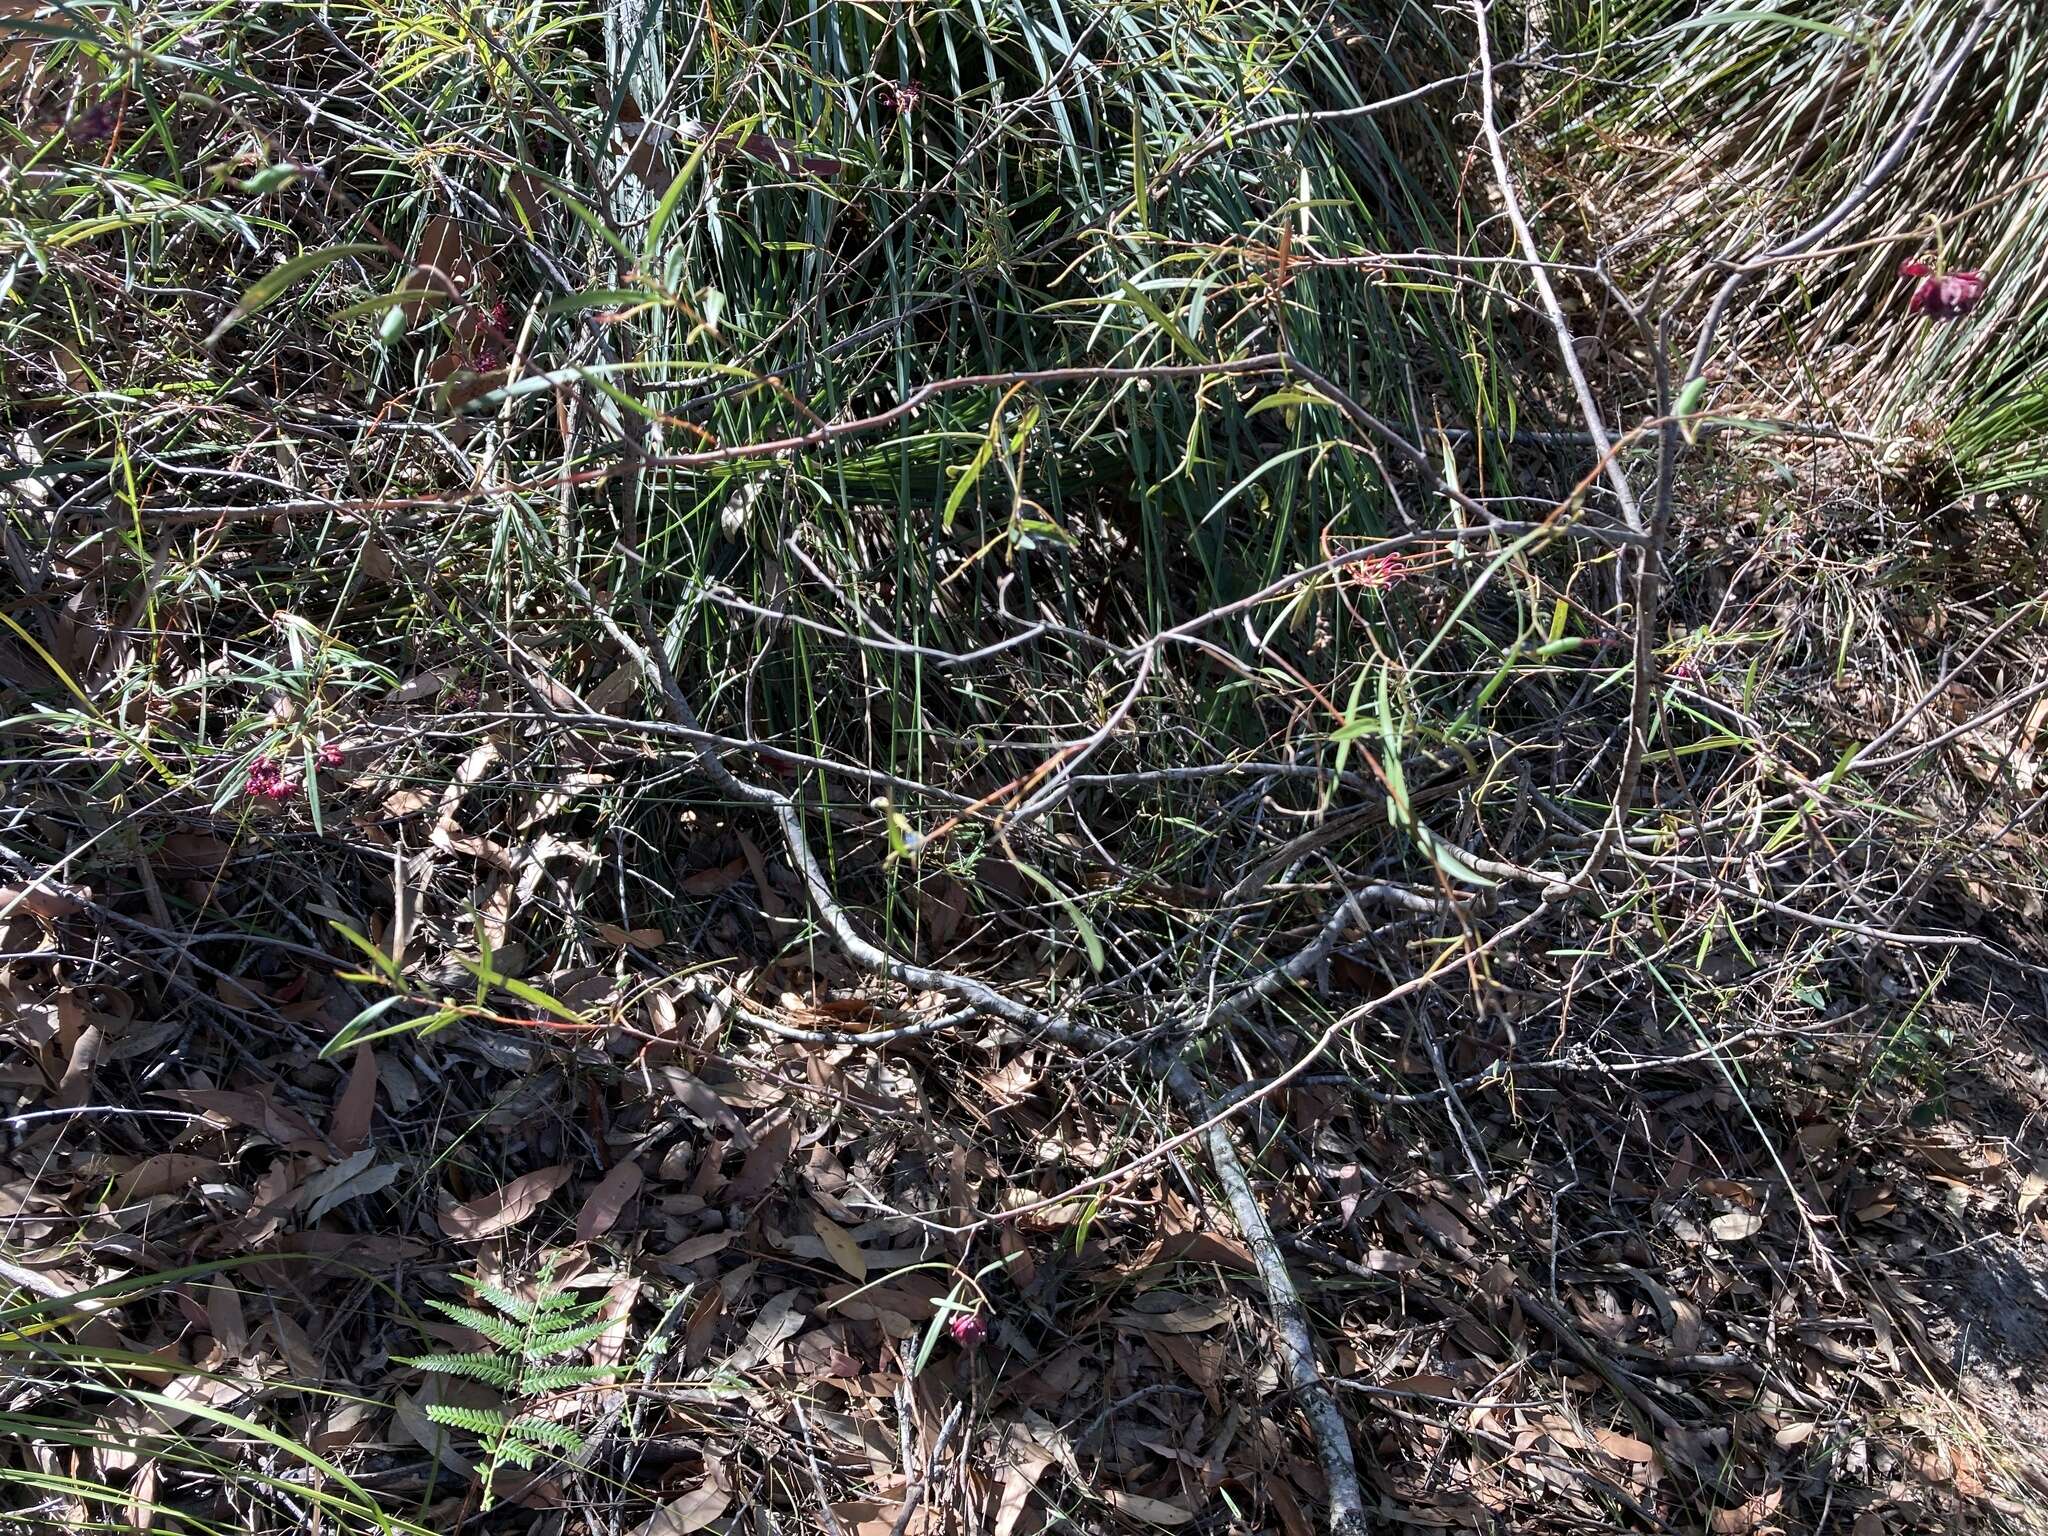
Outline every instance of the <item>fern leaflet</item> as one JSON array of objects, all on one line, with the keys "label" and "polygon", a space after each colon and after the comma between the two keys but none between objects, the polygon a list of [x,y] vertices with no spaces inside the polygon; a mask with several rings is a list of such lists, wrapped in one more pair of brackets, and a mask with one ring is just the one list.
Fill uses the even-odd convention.
[{"label": "fern leaflet", "polygon": [[[396,1357],[400,1362],[424,1371],[481,1381],[505,1394],[509,1403],[524,1404],[544,1395],[614,1376],[613,1368],[579,1364],[569,1358],[599,1338],[612,1323],[600,1315],[602,1301],[584,1302],[554,1287],[552,1261],[538,1275],[533,1299],[525,1299],[502,1287],[467,1276],[462,1281],[478,1300],[496,1310],[433,1299],[428,1305],[498,1346],[495,1350]],[[567,1425],[529,1413],[432,1403],[424,1409],[433,1423],[477,1437],[488,1462],[483,1471],[483,1510],[492,1508],[494,1478],[504,1464],[531,1471],[542,1450],[573,1454],[584,1446],[583,1436]]]}]

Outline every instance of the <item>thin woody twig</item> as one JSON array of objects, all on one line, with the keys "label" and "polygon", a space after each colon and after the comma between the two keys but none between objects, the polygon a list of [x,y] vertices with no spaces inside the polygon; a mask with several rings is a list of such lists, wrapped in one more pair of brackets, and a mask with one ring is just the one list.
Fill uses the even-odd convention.
[{"label": "thin woody twig", "polygon": [[1488,0],[1472,0],[1481,70],[1481,125],[1505,208],[1555,336],[1562,364],[1569,378],[1594,447],[1605,464],[1606,477],[1629,527],[1640,534],[1646,530],[1641,510],[1617,455],[1613,451],[1610,434],[1581,364],[1574,337],[1523,208],[1507,156],[1497,118]]},{"label": "thin woody twig", "polygon": [[903,1536],[937,1473],[940,1461],[963,1415],[966,1403],[956,1402],[942,1425],[922,1473],[910,1486],[906,1492],[903,1504],[890,1528],[889,1536]]},{"label": "thin woody twig", "polygon": [[[1249,1098],[1219,1113],[1186,1063],[1154,1046],[1143,1057],[1173,1098],[1203,1121],[1191,1134],[1200,1134],[1241,1234],[1255,1256],[1272,1317],[1285,1377],[1308,1423],[1329,1491],[1329,1527],[1334,1536],[1362,1536],[1370,1527],[1346,1420],[1321,1375],[1307,1313],[1225,1124],[1235,1110],[1255,1101]],[[736,800],[768,809],[778,823],[785,851],[803,883],[813,913],[849,959],[865,971],[915,990],[936,992],[966,1005],[966,1012],[995,1018],[1037,1037],[1093,1050],[1121,1048],[1129,1044],[1090,1026],[1031,1007],[974,978],[904,961],[864,937],[839,901],[811,847],[797,805],[782,791],[741,781],[709,748],[700,751],[699,764],[712,782]],[[562,579],[621,650],[660,693],[677,722],[693,733],[704,730],[692,705],[660,654],[630,635],[566,569]],[[644,633],[655,633],[649,614],[639,615]],[[1325,1049],[1335,1035],[1334,1029],[1323,1036]]]}]

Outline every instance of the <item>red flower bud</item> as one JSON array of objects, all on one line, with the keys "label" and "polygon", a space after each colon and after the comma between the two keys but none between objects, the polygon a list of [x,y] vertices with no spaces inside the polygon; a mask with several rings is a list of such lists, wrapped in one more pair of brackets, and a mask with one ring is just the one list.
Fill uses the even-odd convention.
[{"label": "red flower bud", "polygon": [[986,1321],[977,1313],[963,1312],[953,1316],[948,1325],[948,1329],[955,1342],[964,1350],[975,1350],[986,1340],[989,1331]]}]

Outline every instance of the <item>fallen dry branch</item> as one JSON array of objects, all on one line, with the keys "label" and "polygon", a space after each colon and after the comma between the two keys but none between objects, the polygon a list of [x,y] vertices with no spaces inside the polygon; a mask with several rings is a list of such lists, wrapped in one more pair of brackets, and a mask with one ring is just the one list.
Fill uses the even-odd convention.
[{"label": "fallen dry branch", "polygon": [[[1185,1064],[1158,1047],[1144,1050],[1142,1058],[1183,1108],[1206,1123],[1204,1144],[1238,1226],[1258,1265],[1288,1382],[1307,1419],[1329,1490],[1328,1525],[1334,1536],[1355,1536],[1371,1528],[1351,1446],[1349,1426],[1322,1377],[1306,1312],[1226,1126],[1230,1110],[1219,1110]],[[1086,1051],[1123,1051],[1126,1043],[1106,1032],[1032,1008],[975,979],[902,961],[864,938],[836,896],[803,830],[802,813],[791,798],[777,790],[740,780],[708,748],[698,757],[701,768],[716,786],[739,801],[766,807],[777,821],[786,852],[800,874],[814,915],[848,957],[871,975],[920,992],[935,992],[967,1005],[973,1016],[997,1019],[1028,1034]],[[695,734],[703,731],[695,710],[660,655],[628,633],[571,577],[564,578],[589,612],[665,700],[678,725]],[[1327,946],[1332,928],[1328,925],[1304,954],[1319,955]],[[1307,971],[1296,957],[1275,973],[1292,978]],[[1342,914],[1356,915],[1356,905],[1348,895],[1340,904]],[[898,1521],[908,1520],[915,1492]]]}]

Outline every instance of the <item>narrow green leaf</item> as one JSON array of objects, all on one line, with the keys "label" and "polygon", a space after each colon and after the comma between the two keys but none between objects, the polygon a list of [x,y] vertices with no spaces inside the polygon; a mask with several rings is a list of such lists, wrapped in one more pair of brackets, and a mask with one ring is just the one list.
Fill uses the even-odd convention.
[{"label": "narrow green leaf", "polygon": [[1100,974],[1105,962],[1105,952],[1097,931],[1079,907],[1051,878],[1031,865],[1015,858],[1013,853],[1011,861],[1016,869],[1041,887],[1061,907],[1075,927],[1083,943],[1092,970]]},{"label": "narrow green leaf", "polygon": [[380,253],[384,247],[366,242],[350,242],[301,253],[287,260],[250,286],[236,305],[206,338],[206,345],[212,346],[233,327],[268,306],[302,279],[350,256]]},{"label": "narrow green leaf", "polygon": [[394,982],[402,981],[402,975],[396,963],[369,939],[341,921],[330,919],[330,926],[367,956],[381,973]]},{"label": "narrow green leaf", "polygon": [[1204,361],[1203,354],[1196,343],[1174,319],[1128,280],[1124,280],[1121,285],[1125,298],[1165,331],[1187,356],[1197,362]]},{"label": "narrow green leaf", "polygon": [[957,512],[979,481],[980,476],[992,457],[994,447],[993,440],[984,442],[966,467],[959,472],[959,477],[942,510],[942,530],[950,531]]},{"label": "narrow green leaf", "polygon": [[1793,29],[1809,31],[1851,41],[1856,40],[1856,34],[1848,28],[1774,10],[1727,10],[1684,18],[1668,25],[1656,36],[1686,30],[1760,22]]},{"label": "narrow green leaf", "polygon": [[1246,409],[1245,414],[1249,417],[1269,410],[1304,407],[1325,407],[1332,404],[1318,393],[1302,388],[1285,388],[1267,394]]},{"label": "narrow green leaf", "polygon": [[520,979],[494,971],[484,962],[459,956],[457,961],[479,979],[503,990],[569,1023],[580,1024],[587,1022],[581,1015],[548,994]]},{"label": "narrow green leaf", "polygon": [[1440,870],[1453,879],[1463,883],[1484,888],[1495,888],[1499,883],[1472,868],[1457,851],[1418,822],[1412,829],[1417,842]]},{"label": "narrow green leaf", "polygon": [[445,299],[446,295],[438,290],[414,289],[400,289],[387,293],[374,295],[339,307],[325,316],[325,322],[331,326],[348,320],[381,313],[394,306]]},{"label": "narrow green leaf", "polygon": [[1673,413],[1680,423],[1686,440],[1689,444],[1697,440],[1697,427],[1693,419],[1705,397],[1708,386],[1708,379],[1703,375],[1688,382],[1676,402]]}]

